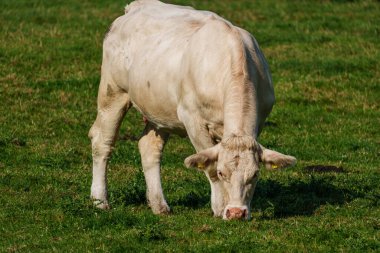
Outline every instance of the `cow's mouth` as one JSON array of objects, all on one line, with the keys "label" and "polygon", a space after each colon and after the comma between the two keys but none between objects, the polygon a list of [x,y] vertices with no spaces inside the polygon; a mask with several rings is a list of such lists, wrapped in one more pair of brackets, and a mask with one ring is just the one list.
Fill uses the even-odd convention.
[{"label": "cow's mouth", "polygon": [[233,208],[228,208],[225,213],[225,218],[228,220],[247,220],[248,218],[248,212],[247,208],[231,207]]}]

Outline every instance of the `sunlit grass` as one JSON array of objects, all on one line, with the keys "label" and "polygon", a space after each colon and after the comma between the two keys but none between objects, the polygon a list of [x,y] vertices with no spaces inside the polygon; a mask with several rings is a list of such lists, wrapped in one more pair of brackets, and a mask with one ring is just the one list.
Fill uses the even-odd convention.
[{"label": "sunlit grass", "polygon": [[[209,185],[202,173],[184,168],[183,160],[194,151],[188,140],[173,136],[165,148],[162,172],[163,188],[174,214],[167,216],[154,216],[146,205],[145,186],[136,140],[145,125],[135,110],[129,112],[121,128],[120,138],[110,162],[109,177],[110,201],[113,209],[106,212],[94,209],[89,198],[91,178],[91,151],[87,133],[96,116],[96,99],[99,80],[103,37],[113,19],[123,14],[124,1],[47,1],[5,0],[0,3],[0,252],[34,252],[47,251],[73,252],[96,251],[117,252],[140,251],[170,251],[233,252],[237,251],[286,252],[329,252],[333,251],[376,252],[380,250],[379,168],[380,120],[379,100],[380,94],[380,60],[379,22],[380,4],[376,1],[194,1],[178,0],[170,2],[214,11],[254,34],[269,62],[274,80],[277,102],[260,139],[263,145],[297,157],[298,163],[296,167],[280,171],[262,171],[253,202],[253,220],[248,222],[226,222],[211,216]],[[318,173],[305,170],[309,165],[331,165],[343,168],[343,173]]]}]

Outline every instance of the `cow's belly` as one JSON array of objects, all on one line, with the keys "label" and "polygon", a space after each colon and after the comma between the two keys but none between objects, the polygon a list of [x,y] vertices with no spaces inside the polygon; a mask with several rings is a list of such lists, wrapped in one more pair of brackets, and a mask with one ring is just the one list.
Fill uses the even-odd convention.
[{"label": "cow's belly", "polygon": [[166,94],[159,93],[152,91],[152,87],[149,88],[145,87],[135,87],[132,85],[129,92],[133,105],[147,120],[155,125],[159,128],[166,129],[171,132],[184,132],[184,126],[178,118],[177,113],[177,106],[173,98],[171,98]]}]

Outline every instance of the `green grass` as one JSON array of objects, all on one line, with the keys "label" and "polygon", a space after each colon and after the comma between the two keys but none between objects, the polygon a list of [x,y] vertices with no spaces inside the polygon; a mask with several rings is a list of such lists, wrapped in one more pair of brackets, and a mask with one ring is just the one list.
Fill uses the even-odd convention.
[{"label": "green grass", "polygon": [[[209,185],[202,173],[184,168],[183,160],[194,151],[187,140],[175,137],[169,141],[163,160],[162,178],[165,193],[174,213],[169,216],[154,216],[146,205],[144,180],[136,141],[126,138],[121,138],[111,159],[109,173],[111,211],[101,211],[93,208],[89,198],[91,178],[91,151],[87,133],[96,116],[96,97],[100,74],[102,39],[112,20],[123,13],[124,1],[73,1],[1,0],[0,6],[0,252],[83,252],[87,251],[124,252],[135,250],[144,251],[261,252],[380,252],[380,246],[380,159],[380,60],[380,3],[376,1],[231,1],[171,1],[214,11],[254,34],[270,64],[275,84],[277,103],[259,140],[264,146],[298,157],[297,167],[280,171],[263,171],[253,201],[253,220],[248,222],[226,222],[211,216]],[[133,110],[127,116],[121,130],[121,136],[138,136],[143,128],[142,118]],[[344,173],[321,173],[304,171],[306,166],[319,164],[343,167]]]}]

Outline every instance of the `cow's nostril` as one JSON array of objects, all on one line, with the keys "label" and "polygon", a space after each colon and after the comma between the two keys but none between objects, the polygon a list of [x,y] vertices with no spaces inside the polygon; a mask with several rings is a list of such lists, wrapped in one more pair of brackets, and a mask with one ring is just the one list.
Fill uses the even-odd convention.
[{"label": "cow's nostril", "polygon": [[229,219],[231,215],[231,213],[229,209],[227,209],[226,214],[227,219]]},{"label": "cow's nostril", "polygon": [[242,218],[247,218],[248,212],[247,214],[247,209],[244,209],[242,214]]}]

